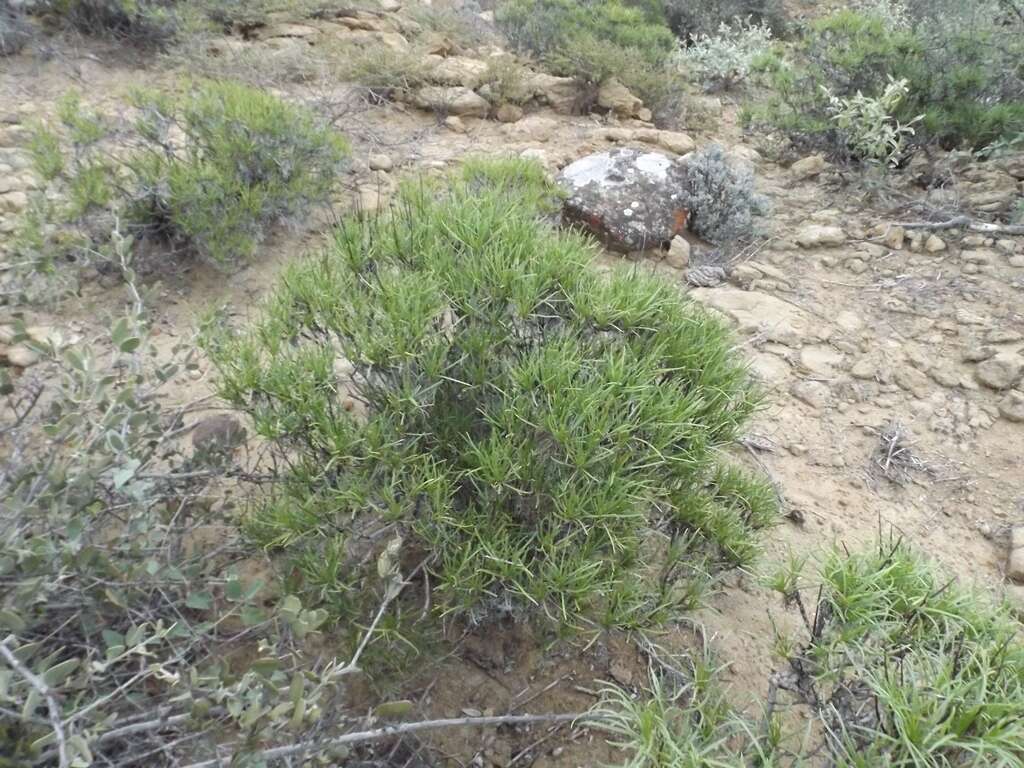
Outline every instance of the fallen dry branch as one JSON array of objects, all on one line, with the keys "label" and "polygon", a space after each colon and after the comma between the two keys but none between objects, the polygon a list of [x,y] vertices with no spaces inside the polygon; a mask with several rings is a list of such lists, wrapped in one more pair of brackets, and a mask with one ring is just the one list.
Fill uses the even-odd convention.
[{"label": "fallen dry branch", "polygon": [[966,216],[958,216],[942,222],[896,222],[889,226],[900,227],[904,229],[916,229],[945,230],[962,228],[972,232],[987,234],[998,234],[1016,236],[1024,236],[1024,225],[999,224],[976,221]]},{"label": "fallen dry branch", "polygon": [[[305,742],[263,750],[258,755],[264,762],[297,754],[319,752],[339,746],[369,742],[419,731],[453,727],[475,727],[543,723],[561,723],[574,721],[583,718],[596,719],[593,713],[575,713],[569,714],[513,715],[451,718],[390,725],[366,731],[349,733],[335,738]],[[218,768],[232,764],[233,754],[222,757],[191,764],[184,768]]]}]

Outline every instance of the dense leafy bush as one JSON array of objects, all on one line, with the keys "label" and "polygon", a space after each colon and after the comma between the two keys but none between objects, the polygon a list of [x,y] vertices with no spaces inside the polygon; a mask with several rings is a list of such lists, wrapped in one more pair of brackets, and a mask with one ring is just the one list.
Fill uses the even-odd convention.
[{"label": "dense leafy bush", "polygon": [[[4,409],[0,430],[0,734],[0,766],[82,766],[117,762],[137,764],[158,751],[169,764],[182,765],[225,748],[243,755],[287,728],[298,734],[317,722],[317,707],[338,682],[330,673],[307,676],[298,666],[302,640],[326,620],[326,614],[305,609],[294,595],[271,600],[246,565],[225,505],[212,506],[209,486],[235,462],[190,451],[183,444],[185,408],[164,404],[169,383],[194,363],[194,347],[187,343],[158,353],[141,316],[133,311],[115,321],[97,343],[74,343],[62,332],[27,341],[32,329],[16,328],[15,340],[36,345],[42,361],[17,381],[3,380]],[[229,658],[241,649],[248,661],[242,668]],[[118,250],[128,251],[131,243],[114,233]]]},{"label": "dense leafy bush", "polygon": [[732,25],[722,24],[715,35],[692,36],[690,45],[681,51],[681,63],[689,67],[709,88],[726,90],[747,78],[755,61],[766,53],[772,37],[771,29],[764,23],[758,25],[747,20],[736,22]]},{"label": "dense leafy bush", "polygon": [[87,33],[108,36],[133,44],[160,46],[172,40],[179,30],[180,18],[176,8],[177,0],[45,0],[40,5],[41,9]]},{"label": "dense leafy bush", "polygon": [[781,33],[786,28],[786,15],[783,3],[779,0],[704,0],[698,3],[691,0],[646,0],[659,3],[672,30],[682,39],[688,39],[692,36],[715,36],[723,25],[730,26],[748,19],[758,25],[765,24],[777,34]]},{"label": "dense leafy bush", "polygon": [[711,143],[696,152],[686,161],[686,187],[683,191],[684,206],[691,212],[690,228],[697,234],[713,243],[726,245],[750,236],[754,230],[754,216],[765,212],[766,201],[755,192],[753,172],[747,167],[730,161],[722,147]]},{"label": "dense leafy bush", "polygon": [[794,58],[764,61],[768,81],[778,95],[763,108],[750,113],[752,120],[780,128],[798,143],[828,147],[857,156],[857,148],[850,145],[850,137],[836,126],[829,114],[830,97],[880,99],[892,80],[906,80],[907,92],[885,122],[891,129],[898,123],[906,125],[921,115],[917,141],[935,140],[949,147],[965,143],[977,149],[1024,130],[1024,18],[1001,11],[999,2],[964,3],[936,0],[906,5],[910,24],[902,23],[902,13],[843,9],[811,23]]},{"label": "dense leafy bush", "polygon": [[128,151],[109,152],[108,139],[119,126],[83,107],[79,95],[70,92],[60,104],[58,126],[37,126],[29,145],[38,171],[61,191],[59,204],[42,195],[24,222],[15,244],[23,260],[35,270],[56,271],[56,263],[68,257],[85,263],[103,249],[102,237],[115,223],[139,242],[143,240],[226,265],[251,255],[270,223],[299,218],[328,197],[348,151],[342,137],[326,129],[313,113],[258,90],[233,83],[204,82],[183,96],[141,91],[134,96],[139,118],[121,131],[131,137]]},{"label": "dense leafy bush", "polygon": [[[821,591],[812,621],[804,610],[811,639],[799,648],[784,640],[791,670],[782,686],[817,712],[833,764],[846,766],[1017,765],[1024,759],[1024,726],[1016,715],[1024,689],[1024,645],[1020,640],[1020,625],[1007,610],[939,575],[934,567],[899,542],[881,543],[877,551],[852,556],[836,552],[823,563]],[[798,599],[799,592],[790,590],[789,599]]]},{"label": "dense leafy bush", "polygon": [[[287,103],[264,92],[229,82],[205,83],[176,106],[159,95],[143,96],[137,101],[144,113],[138,127],[152,147],[129,161],[138,188],[128,214],[131,221],[147,235],[161,235],[172,242],[184,244],[220,264],[251,255],[268,224],[303,214],[329,195],[348,150],[343,138],[325,129],[312,113]],[[169,129],[173,126],[185,137],[177,149]]]},{"label": "dense leafy bush", "polygon": [[610,0],[581,3],[576,0],[509,0],[498,6],[496,21],[514,49],[540,59],[553,74],[575,78],[583,84],[595,88],[613,76],[642,99],[655,112],[670,112],[679,96],[678,85],[680,77],[670,63],[676,44],[675,38],[658,14]]},{"label": "dense leafy bush", "polygon": [[[321,257],[291,268],[254,327],[240,333],[213,334],[209,345],[226,399],[251,415],[258,434],[277,448],[292,474],[279,495],[250,520],[249,531],[260,543],[289,551],[305,585],[346,616],[379,591],[375,573],[361,566],[386,539],[395,542],[401,562],[429,571],[440,609],[479,620],[538,608],[559,621],[575,623],[587,615],[617,626],[663,620],[669,607],[691,604],[703,571],[752,560],[758,550],[754,531],[772,521],[776,500],[770,487],[720,463],[714,449],[731,441],[755,405],[743,365],[733,355],[725,328],[666,285],[631,272],[607,278],[590,269],[591,248],[576,235],[555,233],[536,219],[554,195],[540,168],[516,160],[470,164],[447,192],[427,183],[406,188],[397,206],[381,220],[347,223]],[[373,541],[363,535],[372,528],[388,532]]]}]

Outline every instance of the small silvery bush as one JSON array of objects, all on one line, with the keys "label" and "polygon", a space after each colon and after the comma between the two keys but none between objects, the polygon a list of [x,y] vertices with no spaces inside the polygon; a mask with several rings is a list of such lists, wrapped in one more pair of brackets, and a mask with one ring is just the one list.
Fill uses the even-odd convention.
[{"label": "small silvery bush", "polygon": [[[358,615],[381,589],[370,563],[376,548],[397,537],[401,562],[429,573],[434,606],[472,621],[536,611],[573,626],[591,618],[607,625],[634,626],[664,620],[670,611],[691,605],[707,571],[750,560],[757,554],[756,531],[773,519],[776,501],[769,485],[723,464],[715,449],[732,441],[755,405],[744,363],[734,357],[726,328],[667,284],[631,272],[604,277],[590,267],[591,247],[576,234],[557,233],[537,218],[552,206],[554,192],[539,166],[519,162],[471,163],[447,190],[425,183],[405,188],[395,208],[380,220],[348,222],[322,255],[291,267],[251,329],[211,332],[207,346],[220,374],[220,390],[227,400],[250,415],[256,431],[292,470],[277,496],[250,518],[247,528],[258,543],[288,553],[304,585],[340,615]],[[389,535],[367,542],[363,532],[383,528]]]},{"label": "small silvery bush", "polygon": [[892,166],[898,165],[904,154],[906,138],[915,134],[911,124],[920,121],[921,115],[913,119],[910,124],[901,123],[892,116],[908,90],[906,80],[892,81],[878,98],[871,98],[858,92],[851,98],[841,98],[829,93],[829,110],[838,129],[846,139],[852,156],[869,161],[883,162]]},{"label": "small silvery bush", "polygon": [[698,235],[715,244],[726,245],[753,235],[755,216],[764,213],[767,202],[755,192],[753,171],[743,165],[730,162],[723,148],[716,144],[710,144],[695,152],[686,162],[686,187],[683,192],[686,207],[690,212],[690,228]]},{"label": "small silvery bush", "polygon": [[765,23],[757,24],[748,19],[730,24],[723,23],[715,35],[692,36],[690,46],[681,50],[677,57],[681,65],[686,66],[711,89],[727,90],[747,78],[756,59],[765,53],[771,43],[772,31]]}]

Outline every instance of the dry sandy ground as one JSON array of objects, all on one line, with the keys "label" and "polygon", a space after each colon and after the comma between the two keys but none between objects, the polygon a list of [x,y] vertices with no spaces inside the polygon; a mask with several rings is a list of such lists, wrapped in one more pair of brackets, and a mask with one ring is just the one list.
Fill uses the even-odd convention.
[{"label": "dry sandy ground", "polygon": [[[760,188],[773,204],[764,237],[721,287],[691,290],[693,297],[736,320],[741,346],[765,385],[765,405],[750,428],[749,450],[736,453],[769,473],[784,500],[787,519],[768,534],[764,571],[791,551],[813,557],[833,546],[870,547],[881,531],[895,530],[961,578],[1007,596],[1024,609],[1024,595],[1004,581],[1005,531],[1021,521],[1023,425],[1014,396],[982,384],[986,361],[1015,357],[1024,346],[1024,239],[996,243],[942,232],[947,248],[933,253],[906,242],[896,249],[871,228],[892,218],[864,203],[857,183],[830,169],[805,179],[755,154],[735,125],[733,106],[724,104],[715,126],[686,126],[699,144],[716,139],[755,163]],[[345,215],[359,198],[372,207],[377,189],[385,196],[397,177],[454,163],[471,153],[491,154],[532,150],[553,169],[607,146],[607,118],[558,116],[541,110],[512,125],[468,119],[465,133],[452,132],[428,114],[392,106],[354,112],[347,126],[355,143],[355,165],[335,213]],[[544,645],[509,628],[500,643],[470,636],[459,654],[446,660],[419,689],[424,712],[443,716],[467,709],[500,712],[517,705],[544,711],[587,708],[597,678],[642,683],[645,663],[627,638],[606,635],[587,651]],[[0,62],[0,162],[17,162],[26,118],[51,115],[55,101],[70,87],[81,88],[88,103],[115,113],[128,86],[171,78],[104,46],[55,42],[47,56],[37,52]],[[759,574],[732,575],[700,616],[734,700],[756,712],[774,663],[770,652],[773,624],[796,628],[798,618],[761,585]],[[155,324],[167,342],[189,338],[198,317],[213,305],[243,314],[265,293],[283,264],[316,247],[328,223],[325,219],[302,232],[277,231],[251,265],[227,276],[198,264],[160,275]],[[432,743],[438,755],[464,764],[480,749],[498,766],[529,747],[533,766],[589,765],[610,757],[599,736],[558,732],[531,748],[544,731],[501,735],[461,734]],[[92,284],[52,315],[41,313],[30,320],[94,335],[103,316],[117,315],[124,296],[115,288]],[[810,223],[842,228],[842,243],[804,247],[794,241]],[[967,195],[1013,182],[993,171],[966,170],[959,182]],[[204,369],[178,382],[177,398],[190,401],[210,392]],[[659,639],[668,648],[693,646],[693,631],[680,626]],[[641,261],[636,268],[656,270],[688,291],[683,272]],[[384,152],[395,163],[392,172],[369,172],[367,157]],[[892,424],[903,429],[901,442],[885,441]]]}]

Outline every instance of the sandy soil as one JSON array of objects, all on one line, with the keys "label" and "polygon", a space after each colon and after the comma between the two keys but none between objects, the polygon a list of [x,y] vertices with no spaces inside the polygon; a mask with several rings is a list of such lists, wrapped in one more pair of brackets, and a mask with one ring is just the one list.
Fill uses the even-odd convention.
[{"label": "sandy soil", "polygon": [[[737,320],[740,344],[765,386],[765,403],[750,429],[749,449],[736,455],[771,475],[784,501],[787,518],[769,534],[761,573],[733,574],[699,615],[735,702],[755,713],[763,700],[771,671],[773,625],[796,628],[799,619],[761,584],[761,575],[791,551],[814,558],[832,546],[869,547],[881,531],[895,530],[958,576],[1024,606],[1023,588],[1004,583],[1005,533],[1022,515],[1024,426],[1005,414],[1008,395],[980,383],[978,368],[988,355],[1016,355],[1024,346],[1024,266],[1024,239],[995,243],[940,232],[948,247],[932,254],[907,242],[897,250],[871,229],[893,215],[866,203],[856,180],[831,169],[806,180],[749,150],[757,143],[736,128],[735,107],[725,102],[715,125],[682,126],[701,144],[715,139],[755,162],[760,189],[772,201],[764,238],[720,287],[690,290],[683,272],[648,261],[636,267],[656,270],[700,301]],[[463,711],[564,711],[588,707],[601,678],[635,686],[644,680],[645,663],[628,637],[605,635],[587,649],[545,643],[511,628],[501,644],[469,636],[457,652],[404,693],[426,714],[445,717]],[[608,117],[565,117],[541,109],[512,124],[466,119],[466,133],[453,132],[426,112],[389,106],[361,110],[350,117],[356,162],[332,213],[343,216],[388,194],[398,177],[443,167],[468,155],[532,151],[553,169],[607,146]],[[27,119],[51,116],[56,101],[69,87],[79,87],[91,106],[116,114],[130,85],[165,82],[173,76],[108,46],[54,39],[46,48],[0,62],[0,160],[20,154]],[[303,230],[274,232],[252,264],[228,276],[196,263],[160,275],[154,286],[155,327],[168,342],[189,339],[200,315],[217,305],[243,317],[273,283],[283,265],[317,248],[331,217],[323,217]],[[591,765],[613,757],[597,734],[536,730],[490,734],[454,732],[431,742],[435,760],[449,764],[510,764],[542,766]],[[29,321],[79,329],[83,336],[95,335],[103,317],[117,315],[124,299],[119,289],[95,283],[52,313],[40,310]],[[844,238],[839,245],[802,247],[794,239],[812,223],[842,227]],[[178,380],[175,397],[188,402],[211,392],[205,364],[197,375]],[[696,638],[686,622],[658,638],[666,648],[692,648]],[[882,435],[895,423],[907,430],[896,457]],[[390,173],[368,170],[367,157],[386,153],[395,165]],[[895,180],[900,190],[916,193],[906,179]],[[289,95],[308,99],[308,92],[294,86]]]}]

